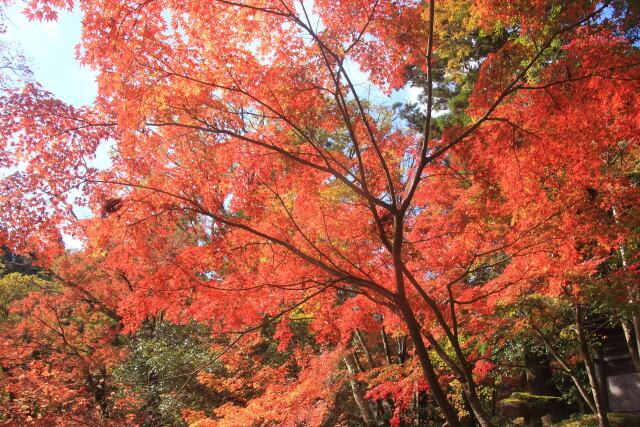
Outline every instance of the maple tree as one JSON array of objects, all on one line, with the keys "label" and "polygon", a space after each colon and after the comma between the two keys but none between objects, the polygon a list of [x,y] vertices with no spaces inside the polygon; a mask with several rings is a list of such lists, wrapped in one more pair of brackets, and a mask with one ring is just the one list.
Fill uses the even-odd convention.
[{"label": "maple tree", "polygon": [[[460,425],[467,412],[483,427],[493,424],[482,391],[491,385],[488,343],[496,330],[510,327],[509,317],[496,318],[497,309],[536,294],[561,299],[568,288],[577,308],[591,279],[615,281],[619,302],[630,306],[622,316],[631,348],[638,343],[635,234],[637,230],[638,104],[640,54],[636,49],[637,11],[627,2],[525,2],[481,1],[470,2],[362,1],[123,1],[91,0],[77,5],[84,15],[79,61],[97,71],[98,95],[93,105],[78,108],[63,103],[34,82],[6,88],[3,95],[0,164],[2,168],[2,231],[13,248],[38,253],[38,261],[56,274],[52,291],[31,293],[15,302],[12,310],[25,316],[20,331],[41,331],[29,313],[41,313],[40,325],[56,324],[41,339],[56,335],[55,366],[73,365],[84,373],[56,373],[50,377],[88,378],[100,417],[107,419],[114,403],[99,397],[91,378],[123,359],[123,349],[108,344],[118,336],[143,331],[149,320],[159,317],[176,325],[200,324],[227,341],[213,344],[230,369],[265,385],[210,413],[224,426],[262,422],[322,424],[340,387],[332,379],[341,365],[351,372],[352,395],[366,423],[388,411],[396,424],[415,395],[428,394],[450,427]],[[413,357],[406,364],[387,364],[365,382],[346,358],[357,330],[360,344],[383,328],[396,337],[408,336]],[[265,326],[274,328],[272,335],[289,360],[253,370],[232,359],[233,347],[258,343]],[[403,112],[367,97],[355,75],[364,75],[385,94],[412,84],[423,89],[421,106]],[[31,1],[25,10],[32,19],[50,20],[75,6],[71,1]],[[64,231],[85,243],[79,253],[65,255],[60,236]],[[90,161],[102,145],[112,147],[110,166],[98,169]],[[73,212],[79,206],[91,208],[95,217],[79,220]],[[601,265],[614,257],[622,261],[604,275]],[[229,383],[201,375],[203,383],[233,388]],[[601,425],[608,421],[594,398]],[[449,115],[434,117],[447,104]],[[194,377],[210,366],[194,367]],[[371,368],[382,366],[370,355]]]}]

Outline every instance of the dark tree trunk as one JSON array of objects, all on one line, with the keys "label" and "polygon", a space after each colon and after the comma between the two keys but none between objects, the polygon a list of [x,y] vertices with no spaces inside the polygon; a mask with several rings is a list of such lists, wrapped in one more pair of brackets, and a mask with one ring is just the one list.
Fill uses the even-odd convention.
[{"label": "dark tree trunk", "polygon": [[385,331],[384,327],[382,327],[381,330],[381,334],[383,346],[385,354],[388,364],[393,364],[392,359],[391,350],[386,332]]},{"label": "dark tree trunk", "polygon": [[398,305],[403,317],[409,333],[415,347],[416,354],[419,360],[426,380],[429,385],[431,393],[439,407],[449,427],[461,427],[461,425],[456,412],[448,400],[446,395],[439,383],[438,377],[433,366],[429,355],[423,340],[420,327],[413,313],[406,300],[400,300]]},{"label": "dark tree trunk", "polygon": [[582,309],[580,303],[576,301],[574,311],[578,340],[580,348],[589,380],[596,410],[596,414],[598,419],[599,427],[611,427],[607,416],[607,412],[604,407],[601,390],[596,377],[595,367],[589,346],[585,334],[583,323],[583,318]]}]

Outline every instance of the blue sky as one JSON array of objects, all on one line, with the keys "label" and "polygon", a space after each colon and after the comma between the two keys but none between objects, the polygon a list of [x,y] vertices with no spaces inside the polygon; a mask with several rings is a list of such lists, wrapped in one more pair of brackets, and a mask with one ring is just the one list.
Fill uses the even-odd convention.
[{"label": "blue sky", "polygon": [[96,94],[95,74],[89,69],[79,65],[75,58],[75,46],[80,41],[81,29],[81,15],[78,10],[71,13],[61,13],[58,20],[54,22],[30,22],[22,13],[23,5],[11,6],[7,11],[6,32],[4,39],[17,45],[27,58],[29,64],[34,74],[34,79],[42,84],[45,89],[50,91],[64,101],[77,106],[88,104],[92,102]]}]

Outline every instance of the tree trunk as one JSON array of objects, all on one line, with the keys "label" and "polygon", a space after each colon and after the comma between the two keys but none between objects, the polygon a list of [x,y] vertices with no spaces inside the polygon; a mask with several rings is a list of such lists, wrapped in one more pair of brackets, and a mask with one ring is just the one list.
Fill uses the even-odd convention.
[{"label": "tree trunk", "polygon": [[412,310],[409,306],[407,300],[400,300],[397,305],[402,314],[410,336],[414,343],[416,354],[419,360],[426,380],[429,386],[432,395],[446,420],[449,427],[460,427],[460,423],[455,411],[441,387],[422,337],[421,330]]},{"label": "tree trunk", "polygon": [[392,359],[390,346],[388,340],[384,327],[382,327],[381,330],[381,334],[383,346],[385,354],[388,364],[393,364]]},{"label": "tree trunk", "polygon": [[636,372],[640,374],[640,354],[636,345],[637,341],[636,333],[637,329],[632,322],[627,319],[622,319],[621,324],[624,334],[625,339],[630,356],[633,362],[634,367]]},{"label": "tree trunk", "polygon": [[[634,315],[633,317],[632,315],[632,320],[633,328],[635,333],[635,337],[636,345],[635,349],[640,359],[640,316],[636,315]],[[639,302],[634,298],[633,302],[635,306]],[[640,373],[640,370],[637,372]]]},{"label": "tree trunk", "polygon": [[364,397],[360,385],[356,381],[353,376],[355,375],[356,371],[355,367],[353,366],[348,357],[344,357],[343,360],[350,374],[350,378],[349,380],[355,402],[359,409],[363,420],[366,426],[374,426],[375,422],[374,417]]},{"label": "tree trunk", "polygon": [[491,425],[490,417],[483,407],[477,393],[475,385],[472,381],[471,377],[471,383],[468,379],[463,385],[463,388],[465,396],[472,410],[473,415],[475,416],[476,420],[481,427],[490,427]]},{"label": "tree trunk", "polygon": [[[631,321],[625,319],[621,322],[624,333],[626,343],[635,368],[637,373],[640,374],[640,316],[637,315],[633,315]],[[622,243],[619,249],[622,265],[625,270],[628,266],[628,262],[625,245]],[[637,293],[634,289],[628,297],[628,301],[632,304],[637,303]],[[615,205],[612,209],[615,221],[618,223],[618,215]]]},{"label": "tree trunk", "polygon": [[529,323],[534,331],[541,339],[549,351],[562,367],[565,373],[570,376],[579,393],[592,412],[595,414],[597,412],[595,404],[593,400],[587,391],[582,385],[578,376],[567,360],[555,349],[549,340],[539,328],[532,323]]},{"label": "tree trunk", "polygon": [[466,411],[467,411],[469,415],[465,417],[461,420],[461,423],[463,427],[477,427],[476,420],[474,416],[472,407],[470,405],[468,400],[464,394],[463,395],[463,403]]},{"label": "tree trunk", "polygon": [[584,331],[581,307],[580,303],[576,301],[574,311],[578,340],[581,352],[584,359],[586,369],[590,384],[596,410],[598,421],[600,427],[610,427],[606,411],[604,407],[601,391],[597,379],[594,364]]},{"label": "tree trunk", "polygon": [[368,364],[371,369],[375,367],[375,363],[372,356],[371,352],[367,345],[361,332],[356,328],[354,332],[356,337],[363,352],[364,352],[367,359]]},{"label": "tree trunk", "polygon": [[406,336],[401,336],[403,337],[397,337],[397,354],[398,360],[400,364],[404,363],[406,359]]},{"label": "tree trunk", "polygon": [[364,370],[357,355],[355,351],[352,351],[351,354],[355,365],[354,367],[356,372],[364,372]]},{"label": "tree trunk", "polygon": [[[387,334],[383,326],[381,329],[381,334],[383,345],[384,350],[387,362],[389,365],[393,364],[392,354]],[[389,407],[389,413],[393,413],[395,409],[395,401],[390,397],[388,397],[385,399]]]}]

